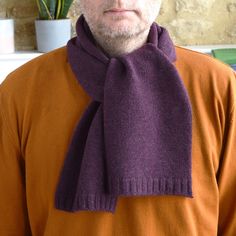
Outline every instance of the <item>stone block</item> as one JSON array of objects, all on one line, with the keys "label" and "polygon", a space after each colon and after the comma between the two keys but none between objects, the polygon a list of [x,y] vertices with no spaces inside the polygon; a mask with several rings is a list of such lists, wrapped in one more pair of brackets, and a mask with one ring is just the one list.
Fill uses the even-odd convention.
[{"label": "stone block", "polygon": [[194,13],[198,12],[202,13],[203,12],[210,11],[210,10],[212,6],[215,1],[215,0],[181,0],[176,0],[176,12],[185,12]]},{"label": "stone block", "polygon": [[227,4],[227,8],[228,12],[233,13],[235,13],[236,11],[236,2],[232,2]]},{"label": "stone block", "polygon": [[36,18],[38,14],[37,7],[36,5],[23,6],[21,5],[17,6],[16,4],[16,6],[7,8],[7,14],[9,17],[16,18],[25,18],[34,17]]},{"label": "stone block", "polygon": [[199,19],[197,20],[192,20],[176,19],[178,20],[173,20],[173,21],[169,23],[169,28],[177,41],[180,41],[187,45],[189,41],[193,42],[195,40],[199,40],[199,38],[203,37],[203,35],[210,31],[212,29],[213,23],[209,21]]}]

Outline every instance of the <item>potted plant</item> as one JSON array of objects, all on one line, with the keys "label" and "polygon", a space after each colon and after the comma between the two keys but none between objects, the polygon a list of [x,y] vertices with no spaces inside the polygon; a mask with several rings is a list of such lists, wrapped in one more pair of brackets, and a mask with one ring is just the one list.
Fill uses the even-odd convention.
[{"label": "potted plant", "polygon": [[36,0],[39,12],[39,16],[35,21],[36,36],[37,46],[38,51],[43,52],[47,52],[63,46],[64,46],[71,37],[71,19],[67,18],[68,12],[73,0]]}]

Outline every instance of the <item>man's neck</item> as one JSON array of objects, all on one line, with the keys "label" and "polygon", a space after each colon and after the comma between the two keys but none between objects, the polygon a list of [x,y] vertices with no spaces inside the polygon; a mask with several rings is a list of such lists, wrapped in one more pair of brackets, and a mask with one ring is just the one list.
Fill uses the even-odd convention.
[{"label": "man's neck", "polygon": [[120,55],[129,53],[143,46],[147,41],[149,30],[147,30],[137,35],[136,35],[130,38],[126,38],[122,37],[118,38],[114,38],[106,37],[93,33],[93,35],[97,43],[97,46],[106,54],[107,54],[112,57],[118,56]]}]

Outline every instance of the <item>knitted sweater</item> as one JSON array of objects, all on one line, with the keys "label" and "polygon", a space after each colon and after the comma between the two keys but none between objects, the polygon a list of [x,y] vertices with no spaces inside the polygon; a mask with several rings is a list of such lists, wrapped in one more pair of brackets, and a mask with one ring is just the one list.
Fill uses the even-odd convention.
[{"label": "knitted sweater", "polygon": [[191,101],[193,114],[192,176],[193,198],[187,198],[183,196],[119,196],[115,213],[82,211],[72,213],[56,209],[54,205],[56,186],[73,130],[78,120],[82,115],[91,100],[89,96],[78,83],[68,63],[66,48],[63,47],[36,58],[22,66],[10,74],[0,86],[0,236],[43,236],[147,236],[170,236],[219,235],[230,236],[236,234],[236,111],[234,105],[236,101],[236,85],[235,74],[229,67],[207,55],[176,47],[177,58],[175,65],[188,92]]}]

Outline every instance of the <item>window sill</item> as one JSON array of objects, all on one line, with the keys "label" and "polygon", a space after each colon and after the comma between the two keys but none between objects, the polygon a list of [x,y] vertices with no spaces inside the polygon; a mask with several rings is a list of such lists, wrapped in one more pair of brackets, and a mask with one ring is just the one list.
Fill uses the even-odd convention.
[{"label": "window sill", "polygon": [[[43,54],[36,51],[20,51],[15,53],[7,54],[0,54],[0,84],[8,74],[20,66],[24,64],[30,60]],[[189,46],[184,46],[182,47],[186,48],[203,53],[211,54],[211,50],[213,49],[222,48],[236,48],[236,44],[229,44],[227,45],[209,45]]]}]

